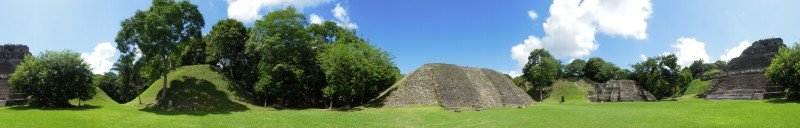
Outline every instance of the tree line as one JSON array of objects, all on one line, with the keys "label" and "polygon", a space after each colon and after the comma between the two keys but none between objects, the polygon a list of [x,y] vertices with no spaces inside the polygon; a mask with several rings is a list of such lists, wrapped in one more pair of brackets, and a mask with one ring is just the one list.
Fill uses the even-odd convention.
[{"label": "tree line", "polygon": [[706,63],[702,60],[697,60],[687,67],[682,67],[677,64],[677,58],[674,54],[662,55],[648,58],[642,62],[631,65],[631,70],[627,69],[622,69],[617,66],[598,57],[592,57],[587,60],[575,59],[568,63],[563,65],[560,61],[554,58],[547,50],[541,49],[535,49],[529,55],[528,60],[523,69],[521,76],[512,78],[517,85],[523,88],[536,100],[542,100],[546,98],[550,87],[559,79],[587,79],[594,82],[603,83],[612,80],[618,80],[627,79],[637,81],[638,84],[650,92],[659,99],[668,98],[678,96],[683,94],[689,84],[693,79],[698,78],[704,73],[717,72],[727,64],[723,61],[717,61],[713,63]]}]

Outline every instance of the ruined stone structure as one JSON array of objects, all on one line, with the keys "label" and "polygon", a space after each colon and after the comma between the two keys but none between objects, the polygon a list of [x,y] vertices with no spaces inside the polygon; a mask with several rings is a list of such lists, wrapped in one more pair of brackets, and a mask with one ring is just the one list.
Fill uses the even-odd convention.
[{"label": "ruined stone structure", "polygon": [[13,73],[16,68],[16,66],[20,64],[24,58],[25,55],[30,55],[28,47],[24,45],[14,44],[7,44],[5,45],[0,45],[0,106],[5,106],[9,101],[24,100],[20,93],[15,93],[12,88],[8,81],[9,76]]},{"label": "ruined stone structure", "polygon": [[785,47],[781,38],[772,38],[757,41],[743,51],[740,56],[729,61],[727,66],[719,74],[704,78],[702,79],[711,80],[713,81],[707,91],[702,95],[709,99],[761,99],[778,98],[783,96],[783,87],[771,85],[767,80],[764,74],[764,69],[769,66],[773,57],[776,55],[780,47]]},{"label": "ruined stone structure", "polygon": [[594,83],[590,89],[588,94],[587,99],[593,102],[607,102],[630,101],[652,101],[657,99],[653,95],[639,86],[637,86],[636,82],[632,80],[611,80],[605,83]]},{"label": "ruined stone structure", "polygon": [[493,107],[523,107],[534,102],[532,98],[525,93],[522,89],[514,85],[510,78],[503,74],[489,69],[465,67],[449,64],[434,63],[424,65],[420,68],[412,72],[381,94],[376,100],[380,106],[387,107],[423,106],[428,105],[440,105],[448,109],[479,109]]}]

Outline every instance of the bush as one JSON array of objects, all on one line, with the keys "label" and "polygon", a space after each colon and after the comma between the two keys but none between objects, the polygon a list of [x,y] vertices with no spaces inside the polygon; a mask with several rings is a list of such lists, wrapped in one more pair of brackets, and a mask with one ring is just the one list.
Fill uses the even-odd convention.
[{"label": "bush", "polygon": [[47,51],[36,57],[27,56],[10,77],[9,82],[16,90],[29,95],[28,99],[30,104],[35,106],[50,107],[61,107],[70,105],[68,101],[71,99],[88,100],[94,96],[95,90],[92,84],[92,74],[88,65],[80,57],[78,53],[67,51]]},{"label": "bush", "polygon": [[782,86],[787,89],[787,99],[794,100],[800,100],[800,62],[800,43],[795,43],[795,45],[790,48],[786,47],[780,48],[778,53],[772,60],[770,66],[766,68],[765,74],[770,82],[776,85]]}]

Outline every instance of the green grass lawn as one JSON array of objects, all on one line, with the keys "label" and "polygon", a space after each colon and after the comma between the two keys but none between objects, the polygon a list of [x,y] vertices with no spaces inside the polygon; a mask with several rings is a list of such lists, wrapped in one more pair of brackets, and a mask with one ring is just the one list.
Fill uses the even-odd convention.
[{"label": "green grass lawn", "polygon": [[[171,83],[177,99],[200,100],[216,100],[235,105],[209,106],[223,109],[202,109],[193,112],[169,110],[147,109],[138,104],[138,100],[125,104],[118,104],[98,94],[97,98],[84,102],[90,105],[81,108],[49,109],[29,108],[22,106],[0,107],[0,127],[115,127],[289,127],[800,127],[800,103],[775,100],[756,100],[748,101],[726,100],[703,100],[692,97],[682,97],[674,101],[644,102],[592,103],[584,101],[586,90],[582,82],[558,81],[554,87],[553,96],[565,96],[566,102],[561,104],[551,99],[523,108],[498,108],[479,111],[452,112],[437,106],[402,108],[360,108],[350,111],[330,111],[322,109],[289,109],[279,110],[254,106],[237,100],[232,96],[234,91],[224,91],[228,83],[221,82],[221,77],[210,72],[209,66],[191,66],[180,68],[169,75]],[[157,92],[153,87],[160,87],[157,82],[141,96],[146,103],[154,103]],[[176,104],[185,104],[185,101],[176,101]],[[187,94],[204,94],[192,97]],[[209,107],[208,103],[199,106]]]}]

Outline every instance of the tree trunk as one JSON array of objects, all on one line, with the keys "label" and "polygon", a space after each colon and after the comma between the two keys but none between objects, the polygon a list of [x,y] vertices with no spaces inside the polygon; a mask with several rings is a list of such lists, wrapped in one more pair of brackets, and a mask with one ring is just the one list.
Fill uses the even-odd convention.
[{"label": "tree trunk", "polygon": [[543,92],[542,94],[543,90],[542,92],[543,89],[539,89],[539,100],[542,101],[543,101]]},{"label": "tree trunk", "polygon": [[267,93],[268,92],[264,91],[265,92],[264,97],[264,101],[263,104],[264,102],[264,107],[267,107]]}]

